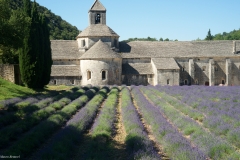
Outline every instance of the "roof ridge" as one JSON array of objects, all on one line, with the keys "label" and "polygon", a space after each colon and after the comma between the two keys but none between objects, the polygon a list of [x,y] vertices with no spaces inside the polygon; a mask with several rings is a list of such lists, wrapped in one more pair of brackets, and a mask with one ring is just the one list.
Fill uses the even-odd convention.
[{"label": "roof ridge", "polygon": [[93,10],[97,10],[106,11],[106,9],[103,5],[99,0],[95,0],[95,1],[89,11]]}]

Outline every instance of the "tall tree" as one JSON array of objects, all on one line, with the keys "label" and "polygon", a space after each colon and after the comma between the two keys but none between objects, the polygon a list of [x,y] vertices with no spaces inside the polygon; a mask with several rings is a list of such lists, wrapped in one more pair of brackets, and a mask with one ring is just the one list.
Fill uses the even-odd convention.
[{"label": "tall tree", "polygon": [[[31,88],[43,88],[49,81],[51,69],[52,60],[51,57],[51,53],[49,36],[49,32],[45,31],[47,27],[45,22],[43,22],[43,17],[38,14],[36,2],[33,3],[32,8],[29,4],[30,0],[24,0],[24,11],[27,16],[29,13],[29,7],[31,11],[31,24],[30,24],[28,33],[24,39],[24,45],[22,49],[21,50],[19,57],[20,68],[22,79],[22,80],[27,87]],[[47,42],[45,43],[46,40]]]},{"label": "tall tree", "polygon": [[206,40],[213,40],[214,37],[211,35],[211,30],[209,29],[208,33],[205,39]]},{"label": "tall tree", "polygon": [[43,35],[42,40],[43,40],[43,44],[42,48],[43,48],[42,52],[43,58],[43,63],[42,68],[44,68],[42,72],[42,76],[40,84],[42,85],[42,87],[48,84],[50,80],[51,71],[51,67],[53,62],[52,61],[51,44],[50,39],[50,35],[47,23],[43,14],[41,17],[41,22]]}]

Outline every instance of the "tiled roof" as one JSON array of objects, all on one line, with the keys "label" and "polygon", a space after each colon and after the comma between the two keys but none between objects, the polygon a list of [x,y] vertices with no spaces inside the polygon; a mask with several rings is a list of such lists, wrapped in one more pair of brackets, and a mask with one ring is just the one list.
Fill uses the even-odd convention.
[{"label": "tiled roof", "polygon": [[[222,57],[230,57],[239,56],[240,54],[237,55],[232,53],[233,49],[233,41],[228,40],[230,41],[191,41],[187,42],[175,41],[153,42],[145,41],[135,41],[127,43],[121,42],[120,45],[120,52],[122,52],[122,57],[125,58],[138,58],[145,57],[151,58],[149,57],[155,58],[159,58],[180,57],[215,57],[213,56]],[[240,51],[240,41],[236,41],[236,46],[237,51]]]},{"label": "tiled roof", "polygon": [[78,46],[77,41],[73,40],[51,40],[52,57],[54,59],[79,59],[79,57],[84,53],[79,52],[78,50]]},{"label": "tiled roof", "polygon": [[78,65],[79,66],[75,65],[52,65],[51,72],[51,76],[79,76],[81,75],[80,70],[80,66]]},{"label": "tiled roof", "polygon": [[175,58],[152,58],[152,60],[157,69],[180,69],[175,60],[173,59]]},{"label": "tiled roof", "polygon": [[119,37],[119,35],[111,29],[111,28],[104,24],[93,24],[89,26],[78,35],[77,38],[86,37],[92,37],[90,36],[94,37],[97,36],[97,37],[99,36],[110,37],[108,36],[113,37]]},{"label": "tiled roof", "polygon": [[121,56],[114,51],[113,51],[109,45],[105,43],[100,40],[92,46],[89,50],[80,57],[80,59],[91,59],[108,58],[121,58]]},{"label": "tiled roof", "polygon": [[106,9],[99,0],[96,0],[92,6],[90,10],[97,11],[106,11]]},{"label": "tiled roof", "polygon": [[123,64],[122,67],[122,74],[125,75],[132,75],[143,74],[141,75],[146,74],[153,74],[152,66],[151,63],[126,63],[128,64]]}]

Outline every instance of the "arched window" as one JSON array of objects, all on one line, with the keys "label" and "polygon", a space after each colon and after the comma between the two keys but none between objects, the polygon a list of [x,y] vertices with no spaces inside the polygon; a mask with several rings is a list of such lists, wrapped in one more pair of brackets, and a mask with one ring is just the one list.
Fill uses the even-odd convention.
[{"label": "arched window", "polygon": [[169,85],[170,84],[170,80],[168,78],[167,80],[167,85]]},{"label": "arched window", "polygon": [[90,80],[91,78],[91,71],[87,71],[87,80]]},{"label": "arched window", "polygon": [[222,80],[222,84],[224,85],[225,84],[225,80]]},{"label": "arched window", "polygon": [[55,80],[53,80],[53,84],[56,85],[57,83],[57,81]]},{"label": "arched window", "polygon": [[182,72],[185,72],[185,67],[182,67]]},{"label": "arched window", "polygon": [[106,71],[102,71],[102,80],[106,80]]},{"label": "arched window", "polygon": [[198,85],[199,85],[199,84],[198,80],[195,80],[195,84]]},{"label": "arched window", "polygon": [[101,15],[100,14],[96,14],[95,19],[95,24],[99,24],[101,20]]}]

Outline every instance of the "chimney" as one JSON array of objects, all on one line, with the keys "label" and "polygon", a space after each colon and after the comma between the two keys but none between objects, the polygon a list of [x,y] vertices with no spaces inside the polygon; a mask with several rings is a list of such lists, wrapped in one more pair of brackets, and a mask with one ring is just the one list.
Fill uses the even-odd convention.
[{"label": "chimney", "polygon": [[236,41],[233,41],[233,54],[236,54]]}]

